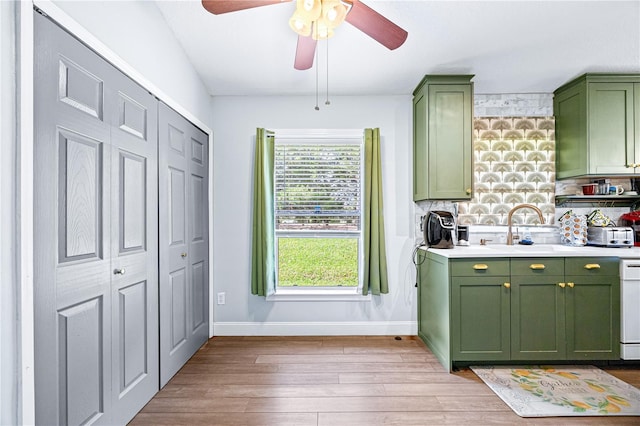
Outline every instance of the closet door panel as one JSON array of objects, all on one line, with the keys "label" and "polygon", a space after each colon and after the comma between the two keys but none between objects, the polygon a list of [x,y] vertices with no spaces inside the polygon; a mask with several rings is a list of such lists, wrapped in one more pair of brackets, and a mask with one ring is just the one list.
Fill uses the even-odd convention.
[{"label": "closet door panel", "polygon": [[189,208],[190,212],[189,231],[190,248],[189,265],[191,272],[192,304],[191,321],[192,333],[196,336],[208,336],[208,247],[208,176],[206,159],[208,158],[206,134],[194,128],[191,135],[190,178],[190,203]]},{"label": "closet door panel", "polygon": [[117,70],[114,74],[112,89],[106,91],[109,121],[111,125],[112,163],[110,174],[112,182],[111,211],[111,264],[112,326],[113,334],[112,345],[113,373],[111,381],[113,396],[113,417],[115,423],[126,423],[146,404],[159,389],[158,293],[157,174],[157,100],[143,89]]},{"label": "closet door panel", "polygon": [[159,103],[159,163],[160,247],[160,319],[161,387],[169,380],[208,338],[208,277],[207,176],[207,139],[205,134],[164,104]]},{"label": "closet door panel", "polygon": [[34,263],[36,419],[37,424],[126,424],[159,389],[157,213],[157,103],[156,99],[51,21],[35,13],[35,65]]},{"label": "closet door panel", "polygon": [[111,349],[110,253],[109,249],[110,229],[108,204],[111,183],[107,175],[111,165],[109,125],[103,120],[105,83],[109,78],[110,69],[107,64],[47,19],[35,14],[35,89],[34,116],[34,238],[35,378],[36,422],[40,424],[60,424],[90,422],[97,424],[111,424]]}]

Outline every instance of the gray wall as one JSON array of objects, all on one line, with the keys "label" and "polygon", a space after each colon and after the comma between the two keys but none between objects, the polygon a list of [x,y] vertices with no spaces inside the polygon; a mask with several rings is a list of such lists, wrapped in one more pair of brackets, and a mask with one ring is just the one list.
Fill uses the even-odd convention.
[{"label": "gray wall", "polygon": [[[258,333],[263,323],[292,324],[291,333],[306,327],[307,331],[320,324],[347,328],[355,322],[364,327],[375,322],[382,327],[409,327],[416,322],[416,306],[415,272],[411,259],[413,244],[413,229],[410,219],[413,215],[411,161],[412,149],[411,118],[411,96],[333,97],[329,107],[322,105],[320,111],[314,111],[314,96],[228,97],[214,97],[214,195],[214,292],[226,292],[226,305],[216,306],[214,316],[216,333],[251,331]],[[250,294],[251,215],[254,138],[256,127],[279,129],[359,129],[367,127],[380,127],[382,156],[384,207],[390,294],[375,297],[370,301],[346,302],[317,301],[301,302],[282,301],[272,302]],[[225,327],[231,323],[238,328]]]}]

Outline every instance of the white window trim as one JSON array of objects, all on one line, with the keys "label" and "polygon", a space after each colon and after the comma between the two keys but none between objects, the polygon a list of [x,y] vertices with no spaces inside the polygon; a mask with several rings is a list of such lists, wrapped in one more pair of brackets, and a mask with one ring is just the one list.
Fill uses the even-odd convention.
[{"label": "white window trim", "polygon": [[[364,228],[359,231],[350,233],[360,235],[358,262],[359,283],[357,287],[279,287],[276,282],[274,293],[266,295],[266,301],[291,301],[295,302],[306,301],[316,302],[321,301],[334,302],[339,301],[358,302],[371,300],[371,294],[362,295],[363,284],[364,252],[363,242]],[[276,144],[303,144],[307,143],[340,144],[361,144],[363,159],[362,163],[361,176],[364,181],[364,129],[274,129]],[[277,232],[274,241],[276,253],[276,274],[277,272],[277,245],[278,235],[285,235],[292,236],[297,233],[290,231]],[[304,234],[310,238],[324,236],[320,233],[313,233],[307,232]],[[330,234],[348,236],[349,232],[336,232]],[[364,193],[361,201],[364,205]]]}]

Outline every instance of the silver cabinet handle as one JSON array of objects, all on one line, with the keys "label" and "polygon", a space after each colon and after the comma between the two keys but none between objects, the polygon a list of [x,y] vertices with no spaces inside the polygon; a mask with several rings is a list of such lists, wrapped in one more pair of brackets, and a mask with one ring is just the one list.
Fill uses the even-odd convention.
[{"label": "silver cabinet handle", "polygon": [[185,252],[181,253],[181,257],[184,258],[188,257],[187,256],[187,254],[188,253]]},{"label": "silver cabinet handle", "polygon": [[125,273],[126,272],[124,268],[119,268],[121,269],[116,269],[113,271],[114,275],[124,275]]}]

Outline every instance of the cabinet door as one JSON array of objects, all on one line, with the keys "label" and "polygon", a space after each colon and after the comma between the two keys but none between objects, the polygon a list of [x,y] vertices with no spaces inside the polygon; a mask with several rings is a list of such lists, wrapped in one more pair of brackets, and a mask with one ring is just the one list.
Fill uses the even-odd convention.
[{"label": "cabinet door", "polygon": [[413,151],[413,197],[414,201],[424,200],[429,198],[427,185],[428,181],[427,174],[428,169],[427,142],[427,127],[426,116],[427,100],[422,91],[414,97],[413,108],[413,124],[414,128]]},{"label": "cabinet door", "polygon": [[566,353],[565,344],[564,289],[564,275],[549,275],[542,276],[528,275],[528,276],[512,276],[511,311],[511,359],[518,360],[547,360],[564,359]]},{"label": "cabinet door", "polygon": [[461,361],[506,360],[510,359],[510,293],[508,276],[488,276],[484,277],[451,277],[451,337],[452,359]]},{"label": "cabinet door", "polygon": [[619,359],[620,342],[620,289],[618,276],[601,276],[569,275],[565,278],[567,282],[566,298],[567,358],[576,360],[585,359]]},{"label": "cabinet door", "polygon": [[618,174],[630,174],[634,172],[634,165],[640,162],[635,146],[634,127],[634,83],[589,83],[588,92],[588,115],[589,123],[588,127],[589,143],[589,174],[605,175]]},{"label": "cabinet door", "polygon": [[428,166],[428,199],[437,199],[467,200],[471,198],[472,174],[471,158],[472,154],[472,95],[471,84],[458,84],[452,85],[438,84],[428,86],[429,104],[427,114]]},{"label": "cabinet door", "polygon": [[418,334],[445,367],[451,368],[450,345],[450,332],[449,289],[448,260],[439,256],[428,255],[422,250],[418,250],[419,285],[418,292]]},{"label": "cabinet door", "polygon": [[571,87],[556,94],[554,98],[554,113],[556,117],[556,174],[558,179],[579,176],[588,174],[587,140],[586,101],[586,83]]}]

